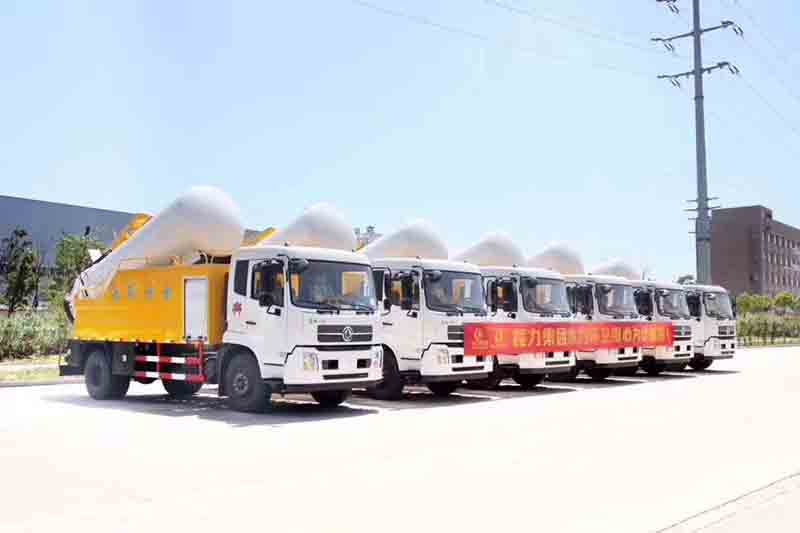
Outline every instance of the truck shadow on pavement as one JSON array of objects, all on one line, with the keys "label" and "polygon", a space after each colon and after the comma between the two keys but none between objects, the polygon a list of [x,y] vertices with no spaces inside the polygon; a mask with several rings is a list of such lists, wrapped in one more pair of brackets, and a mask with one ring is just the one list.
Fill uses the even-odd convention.
[{"label": "truck shadow on pavement", "polygon": [[183,400],[173,399],[164,394],[132,394],[121,400],[96,401],[86,396],[58,396],[49,398],[49,400],[80,407],[141,413],[169,417],[195,417],[199,419],[224,423],[236,427],[265,426],[281,426],[298,423],[358,417],[378,413],[376,409],[345,404],[334,408],[324,408],[320,406],[309,397],[273,397],[271,404],[265,411],[258,413],[245,413],[232,410],[227,404],[226,399],[213,395],[200,393],[196,396]]},{"label": "truck shadow on pavement", "polygon": [[455,406],[507,399],[540,396],[569,392],[577,389],[566,387],[546,387],[538,386],[531,390],[525,390],[515,384],[503,382],[498,388],[490,390],[464,387],[446,397],[438,397],[434,395],[423,386],[412,386],[406,387],[401,400],[391,401],[374,400],[364,390],[356,390],[348,403],[355,405],[370,407],[375,407],[387,410],[420,409]]}]

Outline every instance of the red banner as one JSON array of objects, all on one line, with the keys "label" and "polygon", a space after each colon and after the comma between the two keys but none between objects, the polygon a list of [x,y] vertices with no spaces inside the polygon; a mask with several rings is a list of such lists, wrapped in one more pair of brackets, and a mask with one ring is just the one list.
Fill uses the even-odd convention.
[{"label": "red banner", "polygon": [[581,322],[575,323],[553,322],[519,324],[467,323],[464,327],[464,355],[516,355],[526,353],[577,351],[592,351],[598,349],[616,349],[626,347],[643,347],[672,346],[674,332],[672,324],[667,322]]}]

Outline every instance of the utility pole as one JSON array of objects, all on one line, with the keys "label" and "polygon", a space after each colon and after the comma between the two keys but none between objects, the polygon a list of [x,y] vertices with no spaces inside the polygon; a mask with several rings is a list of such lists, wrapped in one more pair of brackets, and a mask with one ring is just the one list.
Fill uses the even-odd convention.
[{"label": "utility pole", "polygon": [[[707,32],[730,27],[739,35],[742,30],[733,22],[725,19],[717,26],[702,28],[700,13],[700,0],[693,0],[693,20],[692,31],[682,34],[669,37],[655,37],[653,41],[662,43],[670,51],[675,50],[672,41],[692,36],[694,52],[694,70],[675,74],[657,76],[661,79],[669,79],[672,84],[680,88],[680,78],[694,77],[695,126],[696,148],[697,197],[694,201],[698,207],[686,210],[698,212],[695,222],[696,260],[696,282],[703,284],[711,284],[711,227],[710,210],[716,208],[709,205],[710,201],[718,198],[708,198],[705,126],[703,80],[703,75],[718,69],[726,68],[736,75],[738,69],[726,60],[704,68],[702,61],[702,35]],[[657,2],[666,4],[673,13],[678,13],[677,0],[656,0]]]}]

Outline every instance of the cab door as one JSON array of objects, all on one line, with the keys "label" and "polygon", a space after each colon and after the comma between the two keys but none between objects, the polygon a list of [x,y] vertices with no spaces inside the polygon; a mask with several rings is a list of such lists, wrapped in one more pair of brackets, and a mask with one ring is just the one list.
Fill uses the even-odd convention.
[{"label": "cab door", "polygon": [[420,305],[419,278],[418,273],[411,271],[400,271],[392,274],[390,297],[392,304],[391,312],[384,320],[384,335],[387,343],[395,352],[400,370],[408,370],[410,365],[418,365],[421,358],[423,338],[423,323]]},{"label": "cab door", "polygon": [[284,365],[288,349],[288,316],[286,302],[285,263],[277,260],[251,260],[249,266],[248,293],[247,303],[243,309],[243,325],[256,349],[254,349],[262,367],[262,376],[264,373],[263,366],[277,367]]}]

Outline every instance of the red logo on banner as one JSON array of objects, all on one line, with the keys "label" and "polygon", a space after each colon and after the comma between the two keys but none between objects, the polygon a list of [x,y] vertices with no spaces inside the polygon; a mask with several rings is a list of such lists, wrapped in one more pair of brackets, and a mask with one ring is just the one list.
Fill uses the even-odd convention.
[{"label": "red logo on banner", "polygon": [[465,355],[512,355],[558,351],[590,351],[598,349],[614,349],[626,347],[643,347],[672,346],[674,333],[672,324],[667,322],[605,322],[561,323],[544,322],[521,324],[499,324],[485,323],[465,324]]}]

